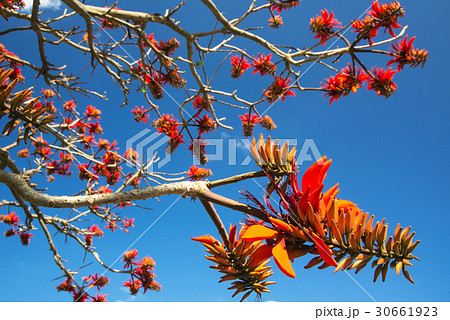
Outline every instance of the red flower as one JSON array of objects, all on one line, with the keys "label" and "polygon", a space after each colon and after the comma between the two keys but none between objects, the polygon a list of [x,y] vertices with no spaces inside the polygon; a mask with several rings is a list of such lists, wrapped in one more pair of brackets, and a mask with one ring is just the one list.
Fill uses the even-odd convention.
[{"label": "red flower", "polygon": [[79,169],[79,173],[78,177],[82,180],[98,180],[98,176],[94,175],[93,173],[88,170],[89,166],[89,164],[84,164],[80,165],[77,165],[78,169]]},{"label": "red flower", "polygon": [[75,289],[72,283],[72,280],[68,278],[66,280],[57,286],[56,287],[56,288],[58,292],[62,291],[71,292],[75,291]]},{"label": "red flower", "polygon": [[163,113],[163,117],[158,119],[154,121],[153,125],[159,133],[164,133],[171,138],[168,143],[169,147],[168,151],[171,153],[177,148],[180,143],[185,143],[182,139],[184,136],[179,133],[178,126],[181,126],[176,119],[174,119],[172,115],[164,114]]},{"label": "red flower", "polygon": [[276,4],[271,7],[271,11],[273,11],[277,10],[279,14],[283,9],[286,10],[287,10],[294,7],[298,5],[300,5],[300,0],[279,0]]},{"label": "red flower", "polygon": [[393,30],[402,26],[398,24],[398,18],[404,17],[405,13],[403,8],[398,1],[388,4],[379,4],[378,0],[372,3],[372,10],[367,13],[372,16],[377,23],[377,27],[380,26],[385,28],[389,30],[389,34],[393,37],[396,36]]},{"label": "red flower", "polygon": [[392,71],[392,68],[385,70],[383,68],[373,67],[372,70],[373,76],[368,79],[369,83],[368,86],[368,90],[372,90],[376,91],[379,96],[384,95],[382,96],[388,97],[392,95],[397,88],[396,84],[392,80],[394,74],[398,71]]},{"label": "red flower", "polygon": [[[99,21],[102,25],[101,30],[102,32],[104,28],[111,29],[116,29],[120,27],[120,25],[118,22],[105,18]],[[115,6],[113,6],[111,10],[121,10],[121,9]],[[105,6],[107,7],[104,7],[109,9],[111,7]]]},{"label": "red flower", "polygon": [[216,127],[216,125],[212,119],[207,115],[204,115],[203,118],[194,120],[197,122],[199,133],[200,135],[205,133],[212,132],[213,132]]},{"label": "red flower", "polygon": [[53,154],[50,147],[48,147],[48,142],[43,139],[44,138],[39,137],[38,136],[32,144],[36,147],[35,153],[39,155],[44,158],[48,158],[49,156]]},{"label": "red flower", "polygon": [[10,230],[9,228],[6,232],[5,230],[4,236],[6,237],[10,237],[15,235],[16,233],[16,232],[12,227]]},{"label": "red flower", "polygon": [[72,291],[73,301],[76,302],[85,302],[88,297],[87,293],[81,290],[75,291],[76,290]]},{"label": "red flower", "polygon": [[117,143],[117,141],[116,140],[111,143],[106,139],[102,139],[100,138],[97,145],[98,146],[100,150],[105,150],[109,151],[112,150],[116,150],[119,148],[114,148]]},{"label": "red flower", "polygon": [[89,123],[87,127],[88,127],[88,133],[92,135],[93,134],[101,134],[103,132],[103,128],[101,126],[98,121],[95,123]]},{"label": "red flower", "polygon": [[368,40],[370,45],[374,44],[373,43],[372,39],[376,37],[378,34],[378,29],[377,24],[373,17],[371,16],[366,16],[364,20],[357,20],[352,22],[352,26],[355,30],[352,32],[357,32],[359,33],[358,37],[362,39]]},{"label": "red flower", "polygon": [[26,246],[29,245],[30,241],[30,239],[33,235],[29,233],[24,233],[18,232],[18,234],[19,234],[22,245]]},{"label": "red flower", "polygon": [[132,265],[138,265],[138,263],[133,260],[136,259],[138,252],[136,249],[134,249],[124,253],[122,261],[126,263],[124,267],[124,269],[126,269],[130,267]]},{"label": "red flower", "polygon": [[155,72],[150,73],[152,74],[146,73],[145,76],[144,81],[146,82],[149,89],[154,99],[157,100],[163,98],[164,95],[162,86],[163,84],[161,77]]},{"label": "red flower", "polygon": [[84,235],[85,243],[88,246],[92,246],[93,242],[93,236],[91,235],[86,235],[85,237]]},{"label": "red flower", "polygon": [[276,73],[276,68],[275,64],[270,61],[272,56],[272,54],[265,56],[265,54],[258,54],[258,58],[256,58],[252,65],[255,69],[254,68],[253,74],[260,72],[261,77],[262,76],[268,74],[272,75]]},{"label": "red flower", "polygon": [[104,287],[109,284],[110,279],[102,275],[99,278],[97,272],[94,276],[90,275],[89,277],[85,278],[83,278],[84,281],[89,282],[89,289],[94,287],[95,285],[99,291],[101,287]]},{"label": "red flower", "polygon": [[42,89],[42,91],[41,91],[44,96],[45,99],[47,99],[55,97],[55,93],[50,89]]},{"label": "red flower", "polygon": [[261,121],[259,123],[262,127],[270,131],[274,130],[277,127],[273,121],[270,116],[266,115],[261,119]]},{"label": "red flower", "polygon": [[284,100],[285,102],[285,96],[287,95],[291,96],[295,96],[295,93],[293,91],[289,90],[291,87],[289,84],[291,80],[291,79],[287,78],[287,79],[280,76],[281,77],[275,78],[274,82],[266,89],[268,90],[264,90],[264,94],[268,99],[268,103],[274,103],[281,98],[283,102]]},{"label": "red flower", "polygon": [[95,297],[91,298],[91,301],[94,302],[107,302],[106,298],[108,294],[104,294],[104,295],[98,293]]},{"label": "red flower", "polygon": [[165,42],[161,41],[160,40],[159,49],[159,50],[163,51],[166,55],[172,55],[176,49],[178,49],[180,45],[180,43],[176,38],[172,38]]},{"label": "red flower", "polygon": [[139,155],[138,155],[137,151],[136,151],[131,148],[130,148],[128,149],[127,149],[124,155],[124,158],[134,161],[137,161]]},{"label": "red flower", "polygon": [[125,228],[125,232],[128,232],[128,228],[133,227],[134,227],[133,223],[135,219],[136,218],[128,219],[126,216],[122,222],[123,227]]},{"label": "red flower", "polygon": [[231,77],[234,78],[240,78],[246,69],[250,68],[250,66],[245,58],[236,55],[231,57],[231,66],[232,64],[231,73]]},{"label": "red flower", "polygon": [[135,295],[137,294],[142,283],[140,280],[136,279],[130,280],[130,278],[128,282],[124,282],[124,286],[129,288],[131,295]]},{"label": "red flower", "polygon": [[254,114],[250,117],[248,113],[244,115],[239,115],[240,118],[242,122],[243,130],[243,135],[246,136],[252,136],[254,128],[255,125],[261,121],[261,119],[257,116],[259,115]]},{"label": "red flower", "polygon": [[29,156],[29,152],[28,148],[25,148],[25,149],[18,151],[17,156],[20,158],[28,158]]},{"label": "red flower", "polygon": [[282,26],[283,26],[283,20],[281,16],[279,15],[275,15],[268,19],[269,25],[272,29],[278,28]]},{"label": "red flower", "polygon": [[95,225],[93,225],[86,230],[91,233],[92,233],[92,235],[97,237],[101,237],[103,236],[103,232],[98,226],[94,224]]},{"label": "red flower", "polygon": [[147,123],[147,118],[149,118],[149,114],[147,114],[149,110],[143,107],[143,106],[140,108],[136,106],[134,110],[133,108],[131,111],[135,117],[134,121],[135,120],[137,122],[144,121],[142,122]]},{"label": "red flower", "polygon": [[335,76],[325,80],[326,82],[324,85],[322,82],[322,89],[326,90],[325,96],[330,97],[330,106],[333,101],[337,101],[341,96],[347,96],[351,92],[355,93],[357,89],[363,86],[363,82],[368,80],[368,75],[362,70],[357,68],[354,71],[352,67],[349,62],[347,67],[343,68],[340,73]]},{"label": "red flower", "polygon": [[194,165],[188,170],[187,175],[191,177],[190,180],[193,181],[197,181],[212,175],[212,171],[210,169],[200,168]]},{"label": "red flower", "polygon": [[154,268],[153,268],[156,264],[154,260],[150,257],[148,256],[143,258],[139,264],[139,268],[151,270],[154,270]]},{"label": "red flower", "polygon": [[7,215],[0,215],[0,220],[6,224],[9,225],[17,226],[17,224],[20,220],[18,216],[17,216],[15,212],[12,212]]},{"label": "red flower", "polygon": [[341,24],[338,20],[334,19],[334,12],[327,13],[329,12],[325,9],[321,11],[321,16],[317,15],[316,17],[310,19],[310,29],[313,34],[315,34],[314,39],[320,39],[321,45],[325,45],[327,38],[331,36],[335,31],[332,29],[336,27],[341,27]]},{"label": "red flower", "polygon": [[388,66],[394,63],[397,63],[397,70],[400,71],[405,65],[409,65],[412,67],[416,67],[422,64],[422,68],[427,60],[428,53],[425,49],[419,50],[415,48],[412,44],[416,37],[412,37],[408,42],[408,35],[406,35],[405,38],[397,43],[393,43],[391,51],[394,53],[395,58],[389,61],[386,66]]},{"label": "red flower", "polygon": [[91,105],[89,106],[88,106],[85,113],[84,113],[88,118],[89,122],[90,121],[92,117],[92,119],[101,119],[100,114],[101,116],[101,111],[93,106]]},{"label": "red flower", "polygon": [[168,70],[165,74],[162,75],[162,79],[161,79],[164,84],[168,83],[172,86],[176,88],[180,88],[184,86],[187,81],[181,77],[178,71],[180,67],[176,67],[176,68]]}]

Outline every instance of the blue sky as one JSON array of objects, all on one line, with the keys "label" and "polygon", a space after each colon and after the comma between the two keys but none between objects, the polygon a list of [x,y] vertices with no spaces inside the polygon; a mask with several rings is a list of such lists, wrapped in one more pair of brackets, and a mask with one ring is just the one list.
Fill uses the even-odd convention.
[{"label": "blue sky", "polygon": [[[303,268],[310,259],[300,258],[295,261],[296,279],[287,278],[274,266],[272,293],[263,296],[263,300],[288,301],[372,301],[371,296],[377,301],[449,301],[448,250],[444,241],[448,232],[447,217],[450,210],[448,184],[450,176],[446,161],[449,157],[449,93],[447,81],[447,63],[448,41],[442,40],[450,4],[444,1],[428,2],[402,1],[407,15],[399,23],[409,25],[408,34],[417,36],[414,45],[431,51],[424,69],[407,67],[393,78],[399,89],[387,100],[364,88],[330,106],[327,99],[315,92],[304,92],[276,104],[267,112],[279,127],[270,136],[297,140],[300,147],[306,139],[312,139],[320,154],[334,159],[324,184],[326,189],[340,182],[340,198],[351,200],[380,220],[386,217],[391,235],[397,223],[412,227],[421,243],[414,253],[422,259],[409,269],[416,283],[412,284],[390,269],[386,282],[372,283],[373,270],[368,267],[358,274]],[[157,280],[163,287],[161,292],[131,297],[121,286],[124,277],[111,275],[111,284],[103,291],[111,301],[233,301],[227,283],[217,284],[220,274],[210,268],[202,246],[189,238],[206,234],[219,236],[200,203],[174,196],[138,202],[153,210],[127,209],[124,214],[135,219],[135,228],[128,234],[106,232],[103,238],[95,240],[95,245],[105,263],[112,264],[131,245],[139,251],[141,257],[149,255],[155,259]],[[61,275],[52,257],[42,231],[37,230],[29,247],[21,246],[16,239],[0,237],[1,301],[70,301],[70,295],[56,292],[54,288],[61,280],[51,281]],[[285,28],[274,32],[267,27],[268,13],[261,14],[250,23],[264,26],[264,35],[278,43],[309,46],[315,43],[308,29],[309,18],[326,8],[334,11],[337,18],[345,24],[360,15],[369,5],[370,1],[340,1],[337,7],[334,1],[314,1],[305,0],[299,8],[284,13]],[[149,126],[134,123],[130,108],[145,105],[144,99],[133,93],[130,105],[120,108],[121,93],[99,69],[91,76],[89,70],[83,72],[83,78],[90,81],[89,86],[109,95],[109,101],[79,98],[80,110],[91,103],[103,111],[104,138],[118,141],[121,151],[125,150],[125,141]],[[0,42],[20,57],[38,62],[36,36],[29,32],[22,32],[21,37],[1,36]],[[258,169],[252,162],[246,166],[239,165],[246,157],[245,149],[240,145],[237,149],[237,165],[228,164],[229,149],[224,148],[224,161],[210,161],[207,167],[213,170],[213,179]],[[264,87],[248,72],[239,80],[226,78],[216,84],[225,90],[237,90],[249,100],[257,98]],[[197,1],[180,13],[181,24],[190,30],[200,30],[213,22],[211,16],[201,14],[201,3]],[[73,270],[90,262],[89,258],[83,263],[84,253],[58,234],[55,239],[62,256]],[[222,130],[209,136],[215,138],[236,139],[237,143],[243,138],[237,111],[224,106],[217,109],[236,130],[230,131]],[[73,64],[73,70],[81,70],[90,58],[65,50],[66,54],[58,54],[49,47],[48,55],[56,65]],[[300,78],[303,86],[316,86],[333,73],[316,63]],[[172,172],[186,171],[193,162],[187,150],[178,150],[162,170]],[[251,181],[221,188],[214,191],[245,202],[238,192],[244,187],[257,195],[262,194],[259,185]],[[59,177],[47,192],[54,194],[79,190],[74,176],[70,181]],[[244,216],[230,210],[216,207],[226,226],[238,223]],[[218,7],[226,12],[228,19],[245,10],[234,2],[218,3]],[[160,104],[163,112],[176,113],[179,106],[167,96]],[[144,10],[146,1],[133,1],[118,5],[124,9]],[[80,270],[80,276],[104,271],[94,263]],[[382,66],[387,62],[386,58],[367,56],[364,61]],[[170,33],[159,33],[160,27],[154,29],[156,38],[166,40],[171,37]],[[43,84],[26,72],[27,86]],[[2,23],[0,30],[20,24],[12,19],[8,24]],[[162,11],[162,3],[155,3],[150,12]],[[10,198],[5,188],[0,187],[0,198]],[[173,91],[174,101],[181,101],[182,93]],[[108,34],[98,32],[96,36],[108,41]],[[343,57],[335,68],[344,67],[347,61]],[[267,132],[257,128],[255,136]],[[177,1],[166,1],[172,8]],[[305,162],[302,171],[313,162]],[[103,0],[90,3],[103,5]],[[113,267],[122,267],[119,260]],[[256,55],[257,49],[248,47]],[[226,77],[228,66],[222,74]],[[257,183],[264,185],[264,178]]]}]

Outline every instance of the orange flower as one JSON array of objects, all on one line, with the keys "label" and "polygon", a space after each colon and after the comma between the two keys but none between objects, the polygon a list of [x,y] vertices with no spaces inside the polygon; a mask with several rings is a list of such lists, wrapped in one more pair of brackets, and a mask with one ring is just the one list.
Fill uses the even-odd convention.
[{"label": "orange flower", "polygon": [[194,165],[188,170],[187,175],[191,177],[190,179],[191,181],[195,181],[203,179],[209,176],[212,176],[212,172],[210,169],[200,168]]},{"label": "orange flower", "polygon": [[368,90],[372,90],[376,91],[379,96],[384,95],[382,96],[388,97],[392,95],[397,88],[396,84],[392,80],[394,74],[398,71],[393,71],[392,68],[385,70],[383,68],[373,67],[372,70],[373,76],[368,79],[369,83],[368,86]]},{"label": "orange flower", "polygon": [[93,119],[101,119],[100,114],[101,116],[101,111],[93,106],[91,105],[86,108],[86,112],[84,114],[88,117],[88,121],[91,121],[91,117]]},{"label": "orange flower", "polygon": [[234,78],[240,78],[246,69],[250,68],[251,66],[249,65],[247,60],[242,56],[240,57],[236,55],[231,57],[231,63],[232,67],[231,72],[231,77]]},{"label": "orange flower", "polygon": [[248,113],[244,114],[246,115],[239,115],[240,118],[242,122],[243,130],[243,135],[248,137],[253,135],[254,126],[262,120],[257,116],[259,115],[254,114],[250,117]]},{"label": "orange flower", "polygon": [[282,26],[283,26],[283,20],[281,16],[279,15],[275,15],[268,19],[269,25],[272,29],[278,28]]},{"label": "orange flower", "polygon": [[133,108],[131,111],[135,117],[134,121],[135,120],[137,122],[144,121],[142,122],[147,123],[147,118],[149,118],[148,109],[144,108],[142,105],[140,109],[137,105],[134,110]]},{"label": "orange flower", "polygon": [[204,115],[203,118],[194,120],[197,122],[199,133],[199,135],[210,132],[213,132],[216,127],[216,125],[212,119],[207,115]]},{"label": "orange flower", "polygon": [[392,44],[392,48],[391,50],[395,58],[389,61],[386,66],[388,66],[394,63],[397,63],[397,70],[400,71],[405,65],[409,65],[412,67],[416,67],[422,64],[422,68],[427,60],[428,53],[425,49],[419,50],[415,48],[412,44],[416,37],[412,37],[408,42],[408,36],[407,34],[403,40]]},{"label": "orange flower", "polygon": [[281,98],[283,102],[284,101],[286,96],[295,96],[295,93],[293,91],[289,90],[291,87],[289,84],[291,80],[281,77],[275,77],[274,76],[275,80],[267,89],[268,90],[264,90],[264,94],[268,99],[268,103],[274,103]]},{"label": "orange flower", "polygon": [[364,82],[368,80],[368,76],[363,70],[356,68],[354,71],[353,69],[350,62],[347,67],[343,68],[336,76],[325,79],[325,84],[322,83],[322,89],[326,90],[325,96],[330,97],[330,106],[334,100],[336,101],[343,96],[347,96],[351,92],[355,93],[358,88],[362,87]]},{"label": "orange flower", "polygon": [[338,20],[334,19],[334,13],[332,12],[328,13],[326,9],[321,11],[321,16],[317,15],[316,17],[310,19],[310,29],[313,34],[315,34],[314,39],[320,39],[321,45],[325,45],[327,38],[331,36],[335,32],[332,28],[341,27],[341,23]]},{"label": "orange flower", "polygon": [[298,5],[300,5],[300,0],[281,0],[276,2],[278,3],[276,4],[275,4],[271,7],[271,11],[273,11],[277,10],[279,14],[283,10],[287,10],[292,8]]},{"label": "orange flower", "polygon": [[253,74],[259,72],[261,76],[268,74],[273,75],[276,71],[276,66],[270,61],[272,57],[272,54],[265,56],[265,54],[258,54],[258,58],[256,58],[252,65],[255,69],[254,68]]}]

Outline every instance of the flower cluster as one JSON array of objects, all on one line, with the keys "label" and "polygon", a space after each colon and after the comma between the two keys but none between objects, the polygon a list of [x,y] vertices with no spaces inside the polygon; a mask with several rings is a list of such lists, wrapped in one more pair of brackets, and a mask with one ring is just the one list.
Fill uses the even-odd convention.
[{"label": "flower cluster", "polygon": [[157,276],[153,272],[156,264],[151,257],[144,257],[140,262],[137,258],[138,251],[134,249],[124,253],[122,261],[125,262],[124,269],[129,269],[128,271],[130,272],[131,278],[124,282],[124,287],[129,288],[131,294],[136,295],[142,287],[144,291],[145,294],[147,290],[156,291],[160,291],[162,286],[153,279]]},{"label": "flower cluster", "polygon": [[372,39],[378,35],[379,27],[389,31],[389,34],[394,37],[396,36],[393,30],[402,27],[398,23],[398,18],[404,17],[405,13],[403,8],[398,1],[387,4],[379,4],[378,0],[373,2],[372,3],[371,10],[367,12],[369,14],[362,20],[358,19],[352,23],[352,26],[358,34],[359,39],[367,39],[371,45],[373,43]]},{"label": "flower cluster", "polygon": [[281,14],[282,10],[287,10],[295,7],[299,5],[301,0],[280,0],[271,6],[271,11],[276,11]]},{"label": "flower cluster", "polygon": [[254,128],[256,124],[259,124],[264,128],[269,131],[270,131],[276,128],[275,124],[270,116],[266,115],[262,118],[255,114],[251,115],[247,113],[243,115],[239,115],[240,118],[242,123],[243,131],[243,135],[248,137],[253,135]]},{"label": "flower cluster", "polygon": [[210,268],[215,269],[224,274],[220,279],[219,283],[226,281],[233,281],[229,290],[235,290],[233,297],[240,293],[244,293],[240,301],[245,300],[252,292],[256,293],[258,300],[263,292],[270,292],[266,287],[276,282],[267,280],[273,273],[270,266],[266,266],[271,256],[267,254],[270,248],[259,241],[247,241],[242,237],[246,229],[245,225],[237,234],[237,225],[230,227],[228,240],[221,243],[213,237],[208,235],[190,239],[199,242],[206,247],[206,251],[212,256],[206,256],[206,258],[214,263]]},{"label": "flower cluster", "polygon": [[288,90],[293,87],[289,84],[291,80],[292,79],[281,77],[282,76],[276,77],[274,76],[275,81],[265,90],[264,89],[264,94],[267,98],[267,102],[272,104],[281,99],[285,101],[286,96],[295,96],[295,94],[292,90]]},{"label": "flower cluster", "polygon": [[207,177],[212,176],[212,172],[210,169],[200,168],[194,165],[189,169],[189,170],[187,173],[188,176],[190,176],[190,180],[193,181],[197,181],[203,179]]},{"label": "flower cluster", "polygon": [[268,74],[270,75],[274,75],[276,71],[276,67],[274,63],[271,61],[272,55],[272,54],[267,55],[263,54],[258,54],[258,57],[253,60],[255,61],[251,64],[255,69],[254,68],[253,74],[259,72],[261,76]]},{"label": "flower cluster", "polygon": [[[410,260],[416,258],[411,254],[420,241],[412,242],[414,232],[410,234],[411,228],[402,228],[398,224],[393,237],[387,237],[387,223],[383,220],[374,224],[374,217],[362,211],[355,203],[338,198],[338,184],[324,192],[324,180],[332,161],[325,157],[321,158],[305,171],[300,181],[298,177],[298,171],[295,166],[295,157],[292,157],[292,168],[296,169],[288,177],[282,178],[279,172],[263,168],[270,180],[268,195],[262,202],[248,192],[243,193],[266,217],[265,221],[247,220],[245,230],[241,236],[243,240],[250,242],[265,240],[268,247],[265,252],[265,258],[272,257],[281,271],[290,277],[296,277],[291,261],[307,254],[315,255],[306,266],[307,269],[320,264],[319,270],[333,265],[335,272],[345,269],[355,269],[357,273],[373,259],[372,267],[376,268],[374,274],[374,282],[381,273],[384,282],[389,267],[394,268],[398,274],[402,271],[406,279],[413,282],[405,266],[411,265]],[[272,158],[283,152],[273,152],[272,148],[263,147],[252,150],[252,155],[259,164],[263,158],[267,162],[275,162]],[[274,191],[280,198],[280,212],[270,204],[270,195]]]},{"label": "flower cluster", "polygon": [[368,80],[368,75],[362,70],[357,68],[357,66],[354,70],[350,63],[344,68],[335,76],[329,78],[325,80],[325,84],[322,83],[322,88],[327,91],[324,95],[330,97],[330,106],[333,101],[336,101],[343,96],[347,96],[351,92],[355,93],[358,88],[362,87],[364,82]]},{"label": "flower cluster", "polygon": [[231,66],[232,64],[231,73],[231,77],[236,79],[240,78],[245,71],[247,69],[251,67],[247,60],[242,56],[233,56],[229,59],[231,59]]},{"label": "flower cluster", "polygon": [[72,296],[74,302],[86,302],[88,298],[91,302],[107,302],[106,298],[107,294],[98,293],[94,296],[90,295],[87,291],[93,287],[97,287],[98,291],[108,285],[110,281],[109,278],[102,275],[98,276],[98,272],[94,275],[90,275],[86,277],[82,277],[83,283],[80,287],[72,278],[67,277],[63,282],[56,286],[56,290],[59,292],[69,292]]},{"label": "flower cluster", "polygon": [[147,123],[147,119],[150,117],[148,113],[150,111],[142,105],[140,109],[137,105],[134,110],[133,108],[131,111],[135,117],[134,121],[135,120],[137,122],[141,122]]},{"label": "flower cluster", "polygon": [[154,121],[153,125],[160,134],[165,134],[170,138],[169,143],[170,152],[176,149],[180,143],[184,143],[182,139],[183,137],[180,132],[178,128],[180,125],[178,121],[171,115],[167,114],[163,114],[162,117]]},{"label": "flower cluster", "polygon": [[15,212],[11,212],[6,215],[0,215],[0,222],[2,222],[9,226],[11,226],[11,228],[7,230],[4,234],[5,237],[10,237],[15,235],[18,234],[22,245],[26,246],[30,244],[30,239],[33,235],[27,231],[28,229],[21,224],[20,223],[20,219]]},{"label": "flower cluster", "polygon": [[321,45],[325,45],[326,41],[335,31],[333,28],[341,27],[341,23],[334,18],[334,12],[327,13],[329,12],[325,9],[321,11],[321,16],[317,15],[316,17],[310,19],[310,29],[313,34],[315,34],[315,39],[320,39]]},{"label": "flower cluster", "polygon": [[[106,28],[107,29],[118,29],[121,25],[121,24],[113,19],[105,18],[104,18],[100,20],[101,27],[101,31],[102,31]],[[122,10],[116,6],[114,6],[111,8],[107,6],[104,8],[108,8],[110,10]]]},{"label": "flower cluster", "polygon": [[397,69],[398,71],[402,70],[405,65],[409,65],[412,67],[416,67],[420,65],[424,66],[425,62],[427,61],[428,53],[425,49],[418,49],[414,48],[413,43],[416,37],[412,37],[408,42],[408,35],[406,35],[404,39],[398,42],[391,45],[392,49],[391,50],[395,58],[389,61],[386,66],[397,63]]}]

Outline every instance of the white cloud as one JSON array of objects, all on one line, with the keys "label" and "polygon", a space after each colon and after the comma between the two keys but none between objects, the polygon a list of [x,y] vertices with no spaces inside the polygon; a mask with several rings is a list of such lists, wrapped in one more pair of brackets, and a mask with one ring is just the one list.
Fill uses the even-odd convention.
[{"label": "white cloud", "polygon": [[[62,3],[60,0],[40,0],[40,8],[41,10],[45,9],[58,10],[60,7]],[[26,5],[24,11],[31,11],[32,9],[33,0],[24,0],[24,1]]]}]

